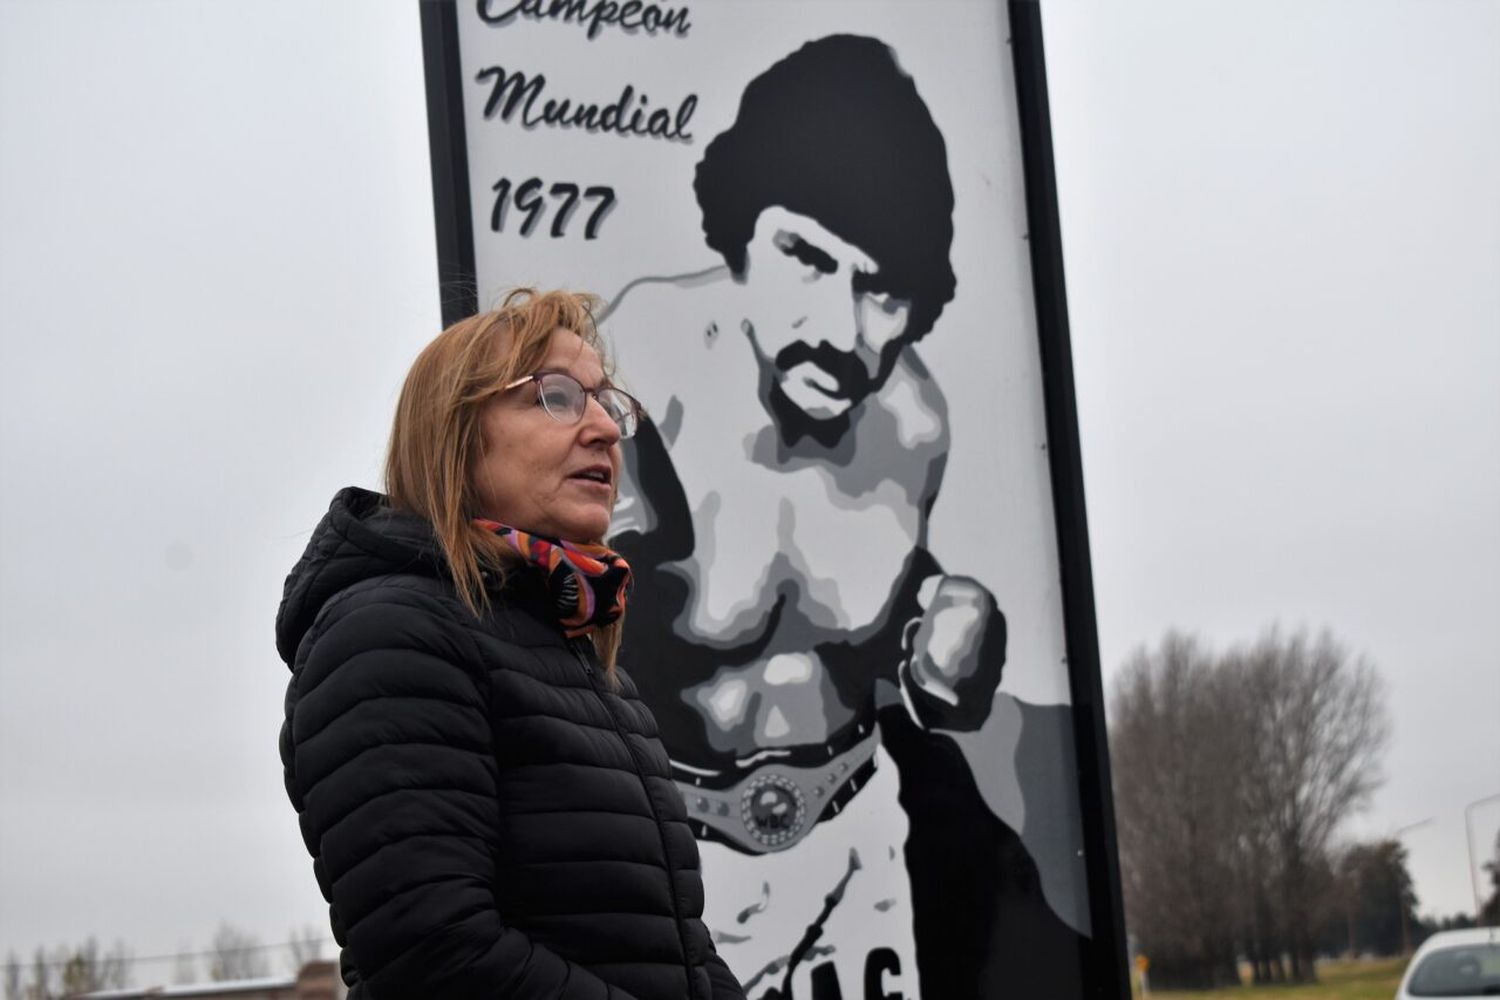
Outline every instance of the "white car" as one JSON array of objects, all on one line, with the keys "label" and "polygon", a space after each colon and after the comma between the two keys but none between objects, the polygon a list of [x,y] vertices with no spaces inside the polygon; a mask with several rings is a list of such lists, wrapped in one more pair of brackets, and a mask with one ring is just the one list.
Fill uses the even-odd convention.
[{"label": "white car", "polygon": [[1453,1000],[1475,1000],[1500,996],[1500,928],[1479,928],[1439,932],[1427,939],[1413,956],[1396,995],[1396,1000],[1416,1000],[1420,998],[1449,998]]}]

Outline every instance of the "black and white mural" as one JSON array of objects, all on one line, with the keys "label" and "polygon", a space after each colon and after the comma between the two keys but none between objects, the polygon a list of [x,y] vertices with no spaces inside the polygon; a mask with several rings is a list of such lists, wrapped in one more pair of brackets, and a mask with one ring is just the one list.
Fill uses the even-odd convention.
[{"label": "black and white mural", "polygon": [[706,919],[719,950],[759,1000],[1094,996],[1098,955],[1090,883],[1080,787],[1007,10],[979,0],[630,3],[480,0],[452,5],[446,51],[428,12],[429,89],[450,107],[433,136],[460,151],[452,165],[435,155],[440,207],[445,185],[471,231],[472,307],[486,308],[510,285],[570,286],[606,297],[600,324],[616,355],[621,382],[643,401],[652,419],[630,445],[611,540],[636,570],[622,661],[654,708],[700,843],[708,892]]}]

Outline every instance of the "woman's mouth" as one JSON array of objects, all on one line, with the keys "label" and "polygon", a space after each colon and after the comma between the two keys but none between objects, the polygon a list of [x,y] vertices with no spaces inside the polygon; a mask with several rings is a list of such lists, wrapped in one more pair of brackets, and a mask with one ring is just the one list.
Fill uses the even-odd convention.
[{"label": "woman's mouth", "polygon": [[597,492],[604,496],[611,496],[613,492],[612,478],[613,479],[612,469],[607,466],[590,466],[570,474],[568,478],[591,492]]}]

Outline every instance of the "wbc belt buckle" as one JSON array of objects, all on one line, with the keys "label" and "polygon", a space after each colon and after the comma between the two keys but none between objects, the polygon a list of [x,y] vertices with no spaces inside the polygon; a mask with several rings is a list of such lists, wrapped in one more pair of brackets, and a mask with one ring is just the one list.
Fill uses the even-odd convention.
[{"label": "wbc belt buckle", "polygon": [[677,781],[690,821],[703,829],[694,832],[721,840],[750,853],[767,853],[785,850],[803,839],[819,821],[838,812],[872,774],[879,733],[877,728],[852,748],[817,767],[797,767],[771,761],[759,764],[740,781],[725,789],[709,789],[681,780]]}]

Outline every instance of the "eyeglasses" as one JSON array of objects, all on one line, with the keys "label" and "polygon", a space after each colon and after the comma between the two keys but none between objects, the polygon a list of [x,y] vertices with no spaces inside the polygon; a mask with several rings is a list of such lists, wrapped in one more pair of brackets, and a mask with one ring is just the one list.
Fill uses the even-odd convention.
[{"label": "eyeglasses", "polygon": [[589,396],[595,398],[618,429],[622,439],[631,438],[635,433],[640,422],[641,406],[636,399],[621,389],[608,385],[595,389],[587,389],[575,378],[565,372],[545,371],[523,377],[504,386],[503,390],[508,391],[529,383],[536,383],[538,402],[551,418],[565,424],[576,424],[583,418]]}]

